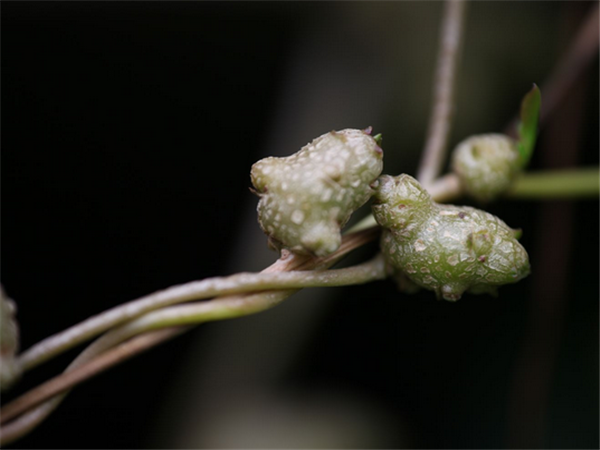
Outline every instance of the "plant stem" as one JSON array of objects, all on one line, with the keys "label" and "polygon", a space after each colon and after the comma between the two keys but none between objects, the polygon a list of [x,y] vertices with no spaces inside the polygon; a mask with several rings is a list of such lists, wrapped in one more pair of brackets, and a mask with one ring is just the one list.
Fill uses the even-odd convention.
[{"label": "plant stem", "polygon": [[117,346],[99,356],[88,363],[47,381],[26,393],[4,407],[0,419],[0,423],[4,423],[22,413],[31,407],[50,397],[63,391],[70,387],[94,376],[109,367],[113,366],[126,359],[133,354],[138,354],[150,348],[167,336],[172,336],[174,328],[167,328],[159,333],[139,336]]},{"label": "plant stem", "polygon": [[[101,339],[92,344],[69,365],[64,374],[77,376],[94,368],[93,364],[97,356],[102,354],[102,357],[97,359],[105,362],[109,359],[119,355],[122,359],[115,361],[115,365],[133,354],[138,354],[160,343],[177,336],[192,328],[190,327],[178,327],[157,330],[137,337],[119,347],[103,353],[102,352],[115,344]],[[27,434],[35,428],[58,407],[68,393],[68,390],[54,397],[2,427],[0,435],[0,445],[3,446],[14,441]],[[78,374],[75,373],[78,368],[85,369]],[[37,390],[37,388],[28,392],[26,396]],[[22,399],[26,395],[19,397]]]},{"label": "plant stem", "polygon": [[[515,199],[548,199],[598,197],[600,189],[599,184],[600,167],[589,168],[532,172],[524,172],[516,181],[506,196]],[[450,202],[460,197],[463,193],[459,179],[455,173],[449,173],[437,179],[428,189],[433,200],[442,203]],[[352,227],[348,232],[355,232],[378,225],[371,213]]]},{"label": "plant stem", "polygon": [[445,154],[453,113],[453,95],[462,38],[462,34],[466,4],[465,0],[447,0],[444,10],[434,87],[432,110],[424,150],[417,175],[417,178],[426,189],[437,177],[440,173],[445,159]]},{"label": "plant stem", "polygon": [[[151,336],[157,331],[146,333],[147,331],[175,325],[196,324],[203,322],[238,317],[262,311],[276,305],[298,289],[287,289],[243,296],[227,297],[192,305],[181,305],[149,313],[142,317],[113,330],[95,342],[78,357],[64,373],[30,391],[3,408],[0,421],[4,422],[28,410],[39,403],[53,396],[50,400],[3,427],[1,443],[5,444],[24,435],[44,420],[58,405],[66,394],[60,394],[75,385],[171,337],[171,333],[151,339],[152,344],[146,345],[147,340],[124,344],[105,351],[136,335],[143,333],[140,337]],[[318,272],[307,272],[269,273],[270,278],[279,280],[277,287],[298,286],[297,280],[302,279],[304,287],[348,285],[364,283],[385,277],[383,258],[379,255],[370,261],[350,268]],[[327,266],[333,265],[342,256],[338,255],[322,263]],[[167,330],[180,330],[177,334],[189,328],[181,326]],[[349,250],[342,248],[342,255]],[[263,281],[268,279],[263,272]],[[280,265],[274,271],[283,269]],[[345,245],[350,248],[355,244]],[[346,238],[346,242],[353,240]]]},{"label": "plant stem", "polygon": [[[350,234],[344,236],[340,248],[330,256],[318,258],[293,254],[287,251],[282,251],[281,256],[275,263],[265,269],[262,273],[272,273],[299,270],[328,269],[351,251],[374,239],[378,234],[379,230],[375,227]],[[68,390],[55,396],[3,426],[0,433],[0,445],[5,445],[27,434],[44,421],[60,404],[67,394]],[[115,333],[109,333],[89,346],[68,366],[65,373],[75,369],[91,360],[113,346],[119,343],[119,339],[123,337]],[[177,327],[178,332],[170,336],[156,331],[144,334],[149,336],[159,333],[159,337],[155,337],[153,345],[157,345],[192,327]],[[297,291],[295,290],[277,291],[281,301]],[[256,298],[267,293],[262,294],[254,294]],[[129,357],[135,356],[132,352]],[[271,296],[271,301],[275,300]]]},{"label": "plant stem", "polygon": [[[242,273],[226,277],[217,277],[171,287],[116,307],[86,320],[46,339],[30,348],[19,357],[19,361],[25,371],[30,369],[57,355],[82,343],[117,325],[124,323],[150,311],[173,304],[225,295],[247,292],[290,287],[297,288],[315,286],[309,283],[314,282],[321,286],[333,281],[336,275],[329,277],[307,272],[301,272],[294,274],[273,273],[273,269],[260,273]],[[297,264],[306,263],[307,257],[294,259]],[[328,259],[315,259],[315,265],[323,264]],[[334,255],[340,256],[339,250]],[[291,256],[286,253],[286,259]]]},{"label": "plant stem", "polygon": [[514,185],[506,196],[516,199],[554,199],[569,198],[598,197],[600,190],[600,167],[562,170],[541,171],[536,173],[527,173],[516,180]]}]

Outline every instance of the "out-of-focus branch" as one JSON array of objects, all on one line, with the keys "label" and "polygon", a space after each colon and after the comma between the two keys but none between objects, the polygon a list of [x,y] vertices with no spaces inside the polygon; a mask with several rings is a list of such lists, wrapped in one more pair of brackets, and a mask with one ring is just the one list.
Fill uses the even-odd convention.
[{"label": "out-of-focus branch", "polygon": [[[550,75],[542,85],[540,89],[543,95],[543,99],[539,122],[541,128],[574,85],[580,75],[589,64],[598,57],[600,25],[599,4],[595,1],[571,43],[562,57],[554,67]],[[519,118],[515,117],[507,127],[505,133],[516,138],[516,129]]]},{"label": "out-of-focus branch", "polygon": [[447,0],[445,5],[436,71],[434,82],[432,110],[424,149],[417,175],[417,178],[427,189],[441,172],[445,158],[447,144],[454,108],[453,102],[454,94],[454,88],[461,45],[466,4],[465,0]]},{"label": "out-of-focus branch", "polygon": [[598,57],[599,39],[599,6],[597,2],[590,11],[565,55],[559,62],[551,75],[542,86],[542,91],[544,94],[543,106],[541,112],[540,121],[544,121],[548,115],[552,113],[591,61]]},{"label": "out-of-focus branch", "polygon": [[[549,422],[552,386],[556,376],[556,368],[568,304],[573,298],[568,279],[573,267],[573,233],[575,229],[575,204],[564,199],[542,204],[538,215],[532,259],[532,266],[536,267],[531,282],[532,288],[526,332],[512,371],[512,380],[509,390],[507,413],[507,448],[544,448],[548,446]],[[540,163],[549,169],[561,167],[576,167],[579,161],[584,137],[585,112],[589,89],[590,73],[589,67],[580,73],[568,95],[549,119],[540,153]],[[586,185],[597,193],[598,168],[586,172],[562,180],[562,187],[559,179],[544,179],[542,175],[532,175],[534,182],[529,184],[530,193],[539,193],[540,181],[544,182],[548,189],[562,188],[567,191],[580,189]],[[584,4],[575,4],[568,11],[573,13]],[[597,30],[594,40],[598,40]],[[564,150],[568,144],[569,151]]]}]

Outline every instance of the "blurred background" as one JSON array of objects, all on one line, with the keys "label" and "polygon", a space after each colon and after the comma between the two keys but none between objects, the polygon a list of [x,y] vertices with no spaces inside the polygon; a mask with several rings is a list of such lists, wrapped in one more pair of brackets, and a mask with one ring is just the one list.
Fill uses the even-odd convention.
[{"label": "blurred background", "polygon": [[[384,137],[385,173],[415,173],[426,132],[442,5],[436,2],[3,2],[2,11],[2,284],[17,303],[23,349],[100,311],[173,284],[242,271],[259,271],[276,259],[254,218],[257,198],[248,191],[250,164],[267,155],[289,155],[328,130],[371,126]],[[458,303],[438,302],[429,291],[406,297],[387,281],[356,287],[304,291],[271,310],[252,317],[206,324],[77,388],[48,420],[13,448],[598,448],[598,199],[571,201],[500,201],[487,208],[523,233],[522,242],[530,252],[533,274],[520,283],[501,288],[499,298],[465,295]],[[594,2],[474,2],[469,5],[451,145],[475,133],[501,132],[518,111],[520,100],[534,82],[542,85]],[[545,124],[530,168],[598,165],[598,62],[597,58]],[[3,402],[61,371],[76,354],[75,350],[29,373]],[[375,243],[352,254],[342,265],[363,261],[377,250]]]}]

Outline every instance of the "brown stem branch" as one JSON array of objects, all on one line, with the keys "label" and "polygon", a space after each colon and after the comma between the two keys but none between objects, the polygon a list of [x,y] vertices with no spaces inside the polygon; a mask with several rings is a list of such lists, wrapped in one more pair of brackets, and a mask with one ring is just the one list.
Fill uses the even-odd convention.
[{"label": "brown stem branch", "polygon": [[[540,113],[540,127],[547,122],[548,118],[556,110],[558,106],[590,63],[598,57],[600,25],[599,6],[597,2],[590,10],[573,39],[567,50],[554,67],[550,75],[542,85],[541,90],[543,97],[542,107]],[[516,138],[517,123],[520,119],[517,115],[505,129],[505,133]]]},{"label": "brown stem branch", "polygon": [[[532,254],[532,266],[536,267],[531,283],[532,287],[526,331],[512,371],[512,380],[508,396],[507,423],[507,448],[544,448],[547,442],[552,390],[565,322],[566,311],[572,298],[569,282],[570,270],[573,266],[573,233],[575,229],[575,210],[573,202],[568,200],[555,201],[540,205],[535,243]],[[577,166],[580,158],[586,105],[588,99],[590,71],[582,69],[567,98],[560,102],[560,106],[549,119],[541,152],[541,164],[549,168]],[[598,42],[598,9],[596,5],[592,13],[596,28],[594,42]],[[569,7],[565,15],[567,27],[568,21],[580,6],[576,4]],[[589,17],[575,40],[580,42],[590,23]],[[567,144],[570,151],[564,151]],[[581,49],[575,53],[581,55]]]},{"label": "brown stem branch", "polygon": [[91,378],[105,370],[149,349],[162,342],[183,332],[185,327],[177,327],[158,330],[137,336],[103,353],[86,364],[51,379],[24,394],[3,408],[0,415],[0,423],[4,423],[26,411],[31,407],[52,396],[60,393],[79,383]]}]

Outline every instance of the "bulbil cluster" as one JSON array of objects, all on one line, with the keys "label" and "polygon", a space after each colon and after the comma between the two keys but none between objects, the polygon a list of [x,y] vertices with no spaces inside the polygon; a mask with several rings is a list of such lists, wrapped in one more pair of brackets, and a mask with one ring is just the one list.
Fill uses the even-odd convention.
[{"label": "bulbil cluster", "polygon": [[464,292],[496,294],[497,286],[516,282],[529,274],[530,267],[527,253],[515,237],[517,233],[496,216],[474,208],[437,204],[413,177],[404,174],[397,177],[383,175],[373,185],[376,191],[373,212],[376,220],[384,229],[381,244],[382,251],[391,270],[406,284],[406,278],[416,285],[434,291],[438,297],[453,301],[458,300]]},{"label": "bulbil cluster", "polygon": [[315,139],[293,155],[286,157],[270,157],[260,160],[251,167],[251,179],[256,193],[260,198],[258,206],[258,219],[262,229],[269,237],[269,244],[276,249],[286,248],[296,253],[324,256],[333,253],[341,245],[341,229],[354,211],[367,202],[374,192],[369,185],[381,174],[383,153],[376,140],[370,135],[371,128],[365,130],[349,129],[329,132]]},{"label": "bulbil cluster", "polygon": [[[296,253],[323,256],[333,253],[341,244],[341,229],[354,211],[374,195],[373,213],[376,220],[383,228],[381,248],[388,267],[403,290],[411,292],[420,287],[435,291],[438,298],[456,302],[464,292],[496,294],[498,286],[516,282],[528,275],[530,270],[527,252],[516,239],[518,233],[494,215],[475,208],[438,204],[414,178],[404,174],[397,177],[381,175],[383,153],[376,138],[370,137],[371,128],[365,130],[347,129],[322,135],[291,156],[282,158],[270,157],[254,163],[251,172],[252,183],[260,200],[258,206],[258,221],[275,249],[286,248]],[[490,200],[508,187],[520,165],[518,152],[513,141],[503,135],[483,135],[473,137],[462,143],[454,154],[454,169],[460,174],[466,190],[483,201]]]}]

